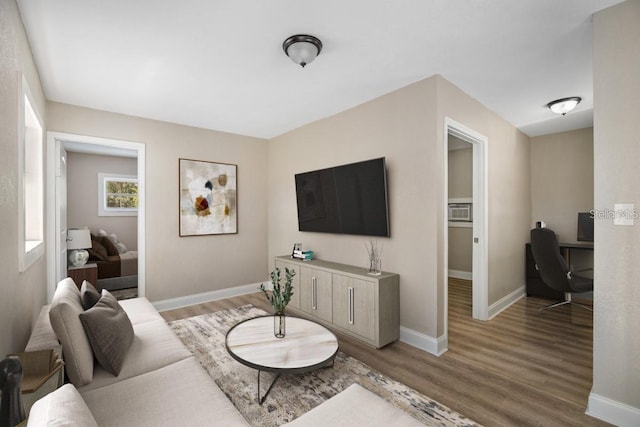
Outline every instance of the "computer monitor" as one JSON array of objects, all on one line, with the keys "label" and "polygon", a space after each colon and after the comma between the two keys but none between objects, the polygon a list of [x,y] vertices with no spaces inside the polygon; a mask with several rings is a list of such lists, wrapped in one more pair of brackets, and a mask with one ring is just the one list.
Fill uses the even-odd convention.
[{"label": "computer monitor", "polygon": [[590,212],[583,212],[578,214],[577,235],[577,241],[594,242],[594,219]]}]

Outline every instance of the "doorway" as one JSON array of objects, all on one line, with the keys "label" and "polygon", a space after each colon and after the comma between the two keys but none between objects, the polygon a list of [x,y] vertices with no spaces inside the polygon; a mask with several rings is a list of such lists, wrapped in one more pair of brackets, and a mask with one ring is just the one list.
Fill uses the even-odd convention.
[{"label": "doorway", "polygon": [[473,233],[467,233],[471,239],[471,266],[472,306],[471,314],[473,319],[488,320],[488,244],[487,181],[487,137],[447,117],[445,118],[444,141],[445,162],[444,167],[444,203],[445,209],[443,226],[444,230],[444,282],[443,286],[445,299],[444,310],[445,331],[448,335],[448,320],[449,264],[449,173],[449,138],[457,140],[461,144],[471,144],[470,154],[472,168],[471,175],[471,195],[466,197],[459,197],[457,201],[463,204],[471,202],[471,221],[465,221]]},{"label": "doorway", "polygon": [[[89,154],[98,156],[110,156],[135,158],[136,162],[134,168],[137,179],[138,203],[137,220],[135,224],[137,239],[137,295],[142,296],[146,295],[145,267],[145,145],[141,143],[54,132],[47,132],[47,261],[48,271],[47,276],[48,300],[52,299],[57,283],[67,276],[66,241],[67,231],[67,178],[68,152]],[[95,188],[98,189],[98,182],[94,179]],[[127,268],[132,268],[130,260]],[[120,257],[127,255],[125,251]],[[97,209],[96,205],[90,209]],[[79,224],[69,224],[73,226]]]}]

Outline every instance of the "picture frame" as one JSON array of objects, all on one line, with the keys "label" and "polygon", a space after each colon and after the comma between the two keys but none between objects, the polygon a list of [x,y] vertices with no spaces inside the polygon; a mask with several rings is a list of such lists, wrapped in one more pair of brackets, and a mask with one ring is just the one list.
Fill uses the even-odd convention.
[{"label": "picture frame", "polygon": [[217,162],[179,158],[179,237],[208,235],[237,234],[238,230],[237,221],[237,165]]}]

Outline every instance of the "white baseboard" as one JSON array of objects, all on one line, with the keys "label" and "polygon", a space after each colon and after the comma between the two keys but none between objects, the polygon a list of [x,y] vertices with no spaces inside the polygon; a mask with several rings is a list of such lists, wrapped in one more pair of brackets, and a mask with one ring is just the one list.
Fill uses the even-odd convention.
[{"label": "white baseboard", "polygon": [[457,270],[450,270],[452,269],[448,270],[448,277],[453,278],[468,280],[472,280],[472,272],[463,271]]},{"label": "white baseboard", "polygon": [[207,302],[219,300],[236,296],[250,294],[258,291],[259,287],[262,282],[258,283],[245,285],[197,294],[153,302],[153,306],[159,311],[164,311]]},{"label": "white baseboard", "polygon": [[640,409],[605,397],[591,392],[589,398],[586,414],[620,427],[640,426]]},{"label": "white baseboard", "polygon": [[490,320],[516,302],[521,298],[526,296],[526,289],[523,285],[523,287],[517,289],[494,303],[489,306],[488,315],[489,313],[488,319]]},{"label": "white baseboard", "polygon": [[448,340],[446,334],[439,338],[435,338],[408,328],[401,326],[400,329],[400,341],[440,357],[448,348]]}]

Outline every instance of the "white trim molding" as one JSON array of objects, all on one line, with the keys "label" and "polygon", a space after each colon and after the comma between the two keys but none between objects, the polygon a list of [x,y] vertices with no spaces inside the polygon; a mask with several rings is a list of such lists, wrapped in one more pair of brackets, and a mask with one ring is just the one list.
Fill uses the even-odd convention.
[{"label": "white trim molding", "polygon": [[439,339],[402,326],[400,326],[400,341],[427,352],[435,355],[440,356],[448,350],[448,342],[447,335],[442,335]]},{"label": "white trim molding", "polygon": [[467,280],[471,281],[472,279],[472,272],[463,271],[459,270],[455,270],[449,269],[448,272],[448,276],[449,278],[453,278]]},{"label": "white trim molding", "polygon": [[588,404],[586,414],[599,419],[618,426],[623,427],[640,426],[640,409],[608,398],[591,392],[589,396]]},{"label": "white trim molding", "polygon": [[526,290],[525,286],[522,286],[502,298],[489,306],[489,320],[492,319],[503,311],[505,310],[520,299],[526,296]]},{"label": "white trim molding", "polygon": [[[190,295],[164,300],[153,302],[152,305],[159,311],[165,311],[198,304],[224,299],[236,296],[244,295],[258,292],[261,282],[259,283],[249,284],[240,286]],[[269,280],[264,281],[268,282]]]}]

